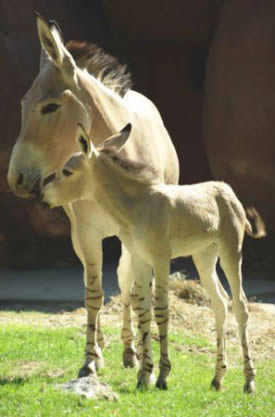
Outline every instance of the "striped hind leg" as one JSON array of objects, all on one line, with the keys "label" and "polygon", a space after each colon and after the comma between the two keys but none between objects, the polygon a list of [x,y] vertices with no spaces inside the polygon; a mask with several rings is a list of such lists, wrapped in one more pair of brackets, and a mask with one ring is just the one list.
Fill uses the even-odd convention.
[{"label": "striped hind leg", "polygon": [[206,290],[211,300],[211,305],[215,316],[217,336],[217,354],[215,375],[210,385],[217,390],[220,390],[222,381],[225,375],[227,368],[225,349],[225,323],[228,307],[228,299],[224,296],[224,292],[219,281],[216,271],[216,266],[218,255],[217,245],[213,244],[203,251],[193,256],[193,259],[199,274],[202,284]]},{"label": "striped hind leg", "polygon": [[130,254],[122,243],[122,254],[120,258],[119,265],[117,271],[118,276],[118,280],[121,292],[121,296],[123,305],[123,325],[121,334],[121,338],[124,345],[123,356],[123,365],[126,367],[134,367],[137,362],[136,350],[134,345],[135,335],[132,323],[131,310],[131,299],[130,295],[131,287],[134,281],[132,260]]},{"label": "striped hind leg", "polygon": [[155,286],[155,305],[154,309],[156,322],[158,327],[159,334],[160,350],[159,375],[156,383],[156,387],[165,390],[167,389],[167,378],[170,372],[171,368],[171,364],[168,353],[168,326],[169,318],[168,295],[168,284],[170,265],[170,259],[165,260],[163,259],[158,259],[154,264]]},{"label": "striped hind leg", "polygon": [[247,301],[242,286],[242,274],[241,269],[242,259],[241,252],[237,248],[233,248],[224,248],[221,253],[221,264],[229,283],[232,294],[232,307],[238,323],[240,337],[241,341],[244,363],[244,371],[245,379],[244,392],[251,393],[254,391],[254,381],[256,373],[251,356],[249,345],[249,341],[247,329],[249,313],[248,312]]},{"label": "striped hind leg", "polygon": [[137,257],[132,256],[132,261],[134,276],[134,282],[131,291],[131,299],[133,310],[137,313],[139,337],[138,357],[140,369],[139,368],[137,379],[137,388],[145,388],[149,386],[153,369],[152,349],[151,340],[151,316],[152,294],[152,288],[151,284],[152,280],[152,268]]}]

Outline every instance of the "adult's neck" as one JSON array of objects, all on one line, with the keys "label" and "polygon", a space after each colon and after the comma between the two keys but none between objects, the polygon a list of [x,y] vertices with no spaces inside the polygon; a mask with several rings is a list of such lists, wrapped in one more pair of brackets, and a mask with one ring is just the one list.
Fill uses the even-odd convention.
[{"label": "adult's neck", "polygon": [[129,178],[122,168],[118,166],[105,156],[100,155],[92,161],[92,171],[90,174],[92,184],[87,191],[91,197],[97,201],[116,222],[120,226],[124,229],[129,229],[147,202],[148,191],[151,186],[151,184],[140,181],[134,178],[134,175]]},{"label": "adult's neck", "polygon": [[129,119],[128,111],[122,100],[118,94],[114,92],[94,78],[92,75],[83,70],[79,70],[79,85],[81,93],[81,99],[91,118],[91,125],[89,133],[95,145],[99,144],[115,132],[119,130],[124,123],[124,121]]}]

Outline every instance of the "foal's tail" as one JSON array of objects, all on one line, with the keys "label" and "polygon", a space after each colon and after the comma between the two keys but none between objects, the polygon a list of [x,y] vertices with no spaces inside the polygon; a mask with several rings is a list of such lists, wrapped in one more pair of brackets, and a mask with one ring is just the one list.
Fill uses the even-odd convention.
[{"label": "foal's tail", "polygon": [[264,222],[261,217],[257,211],[254,207],[252,207],[246,209],[246,214],[247,216],[246,221],[245,230],[250,237],[255,238],[261,238],[266,236],[266,230]]}]

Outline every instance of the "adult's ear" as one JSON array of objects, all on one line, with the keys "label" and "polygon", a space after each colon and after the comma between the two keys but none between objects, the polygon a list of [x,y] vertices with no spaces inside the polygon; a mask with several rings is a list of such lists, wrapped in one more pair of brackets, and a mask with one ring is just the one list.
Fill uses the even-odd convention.
[{"label": "adult's ear", "polygon": [[82,125],[80,123],[77,125],[76,136],[76,140],[80,146],[81,152],[85,155],[87,159],[90,159],[93,153],[97,153],[97,152],[88,134]]},{"label": "adult's ear", "polygon": [[36,13],[36,18],[37,28],[41,46],[41,50],[40,69],[44,66],[45,62],[50,59],[54,64],[62,70],[72,75],[76,66],[73,58],[66,48],[63,42],[63,38],[61,30],[59,26],[55,21],[51,20],[47,23],[46,21],[40,14]]},{"label": "adult's ear", "polygon": [[128,140],[132,129],[132,127],[131,123],[128,123],[121,131],[104,140],[100,147],[104,149],[112,149],[118,152],[121,150]]},{"label": "adult's ear", "polygon": [[49,26],[51,30],[54,29],[56,29],[58,32],[63,44],[64,44],[64,40],[62,31],[59,25],[55,20],[51,19],[49,21]]}]

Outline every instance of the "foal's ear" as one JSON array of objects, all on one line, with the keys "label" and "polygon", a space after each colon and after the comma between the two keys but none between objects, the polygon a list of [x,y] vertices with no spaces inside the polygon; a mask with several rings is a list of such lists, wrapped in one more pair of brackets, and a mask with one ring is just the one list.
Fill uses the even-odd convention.
[{"label": "foal's ear", "polygon": [[41,53],[40,68],[42,68],[45,62],[50,58],[55,65],[60,68],[69,70],[71,72],[73,71],[76,65],[71,55],[67,50],[63,42],[63,38],[61,30],[59,26],[56,21],[50,20],[48,24],[46,21],[40,14],[36,13],[37,28],[41,46]]},{"label": "foal's ear", "polygon": [[81,150],[81,152],[85,155],[87,159],[90,159],[94,151],[96,154],[97,152],[93,144],[90,139],[90,138],[88,134],[82,125],[80,123],[77,125],[76,136],[76,140],[80,146]]},{"label": "foal's ear", "polygon": [[126,143],[129,138],[132,128],[132,127],[131,123],[128,123],[121,131],[113,135],[109,138],[106,139],[100,146],[104,149],[110,148],[115,149],[116,152],[119,152],[123,147]]}]

